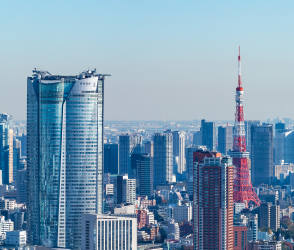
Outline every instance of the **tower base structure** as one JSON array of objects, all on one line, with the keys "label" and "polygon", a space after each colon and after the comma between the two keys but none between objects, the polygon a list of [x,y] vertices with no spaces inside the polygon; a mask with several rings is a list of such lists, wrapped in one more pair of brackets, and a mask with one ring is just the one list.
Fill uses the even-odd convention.
[{"label": "tower base structure", "polygon": [[234,203],[245,203],[246,208],[248,208],[248,205],[251,200],[255,205],[256,206],[260,206],[260,201],[253,187],[251,182],[251,178],[249,172],[248,163],[249,153],[247,152],[231,152],[231,156],[233,159],[233,164],[235,167],[234,172],[233,193],[233,197]]}]

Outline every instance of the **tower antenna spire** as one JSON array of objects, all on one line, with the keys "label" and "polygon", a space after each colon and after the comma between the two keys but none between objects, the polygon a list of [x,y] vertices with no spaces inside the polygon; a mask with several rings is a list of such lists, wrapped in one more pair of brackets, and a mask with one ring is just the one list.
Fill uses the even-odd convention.
[{"label": "tower antenna spire", "polygon": [[233,151],[231,151],[231,155],[233,159],[233,164],[235,165],[234,176],[234,183],[233,187],[234,193],[234,202],[239,203],[245,203],[246,207],[248,207],[249,200],[250,201],[254,202],[256,206],[260,206],[260,201],[254,190],[252,185],[248,166],[249,152],[246,151],[246,139],[244,119],[243,100],[243,89],[241,79],[241,62],[240,47],[239,45],[238,66],[238,85],[236,89],[236,97],[235,95],[236,104],[235,123],[233,145]]}]

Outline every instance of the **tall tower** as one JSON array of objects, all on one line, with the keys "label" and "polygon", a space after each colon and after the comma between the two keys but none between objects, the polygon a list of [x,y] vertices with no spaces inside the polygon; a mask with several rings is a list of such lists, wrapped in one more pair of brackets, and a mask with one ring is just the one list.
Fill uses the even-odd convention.
[{"label": "tall tower", "polygon": [[254,190],[252,185],[251,180],[249,173],[248,164],[249,152],[246,151],[245,124],[244,126],[243,96],[243,89],[241,79],[241,63],[240,48],[239,46],[238,67],[238,85],[236,89],[236,97],[235,95],[236,103],[235,124],[234,133],[233,150],[231,153],[235,167],[234,174],[234,195],[233,193],[235,203],[245,203],[247,208],[249,201],[254,202],[256,206],[260,205],[260,201]]},{"label": "tall tower", "polygon": [[96,74],[96,70],[92,71],[85,71],[77,76],[52,75],[48,72],[33,70],[33,76],[27,79],[27,150],[28,220],[28,239],[30,244],[73,249],[81,249],[81,214],[86,213],[97,213],[102,214],[103,202],[103,123],[104,83],[105,75]]}]

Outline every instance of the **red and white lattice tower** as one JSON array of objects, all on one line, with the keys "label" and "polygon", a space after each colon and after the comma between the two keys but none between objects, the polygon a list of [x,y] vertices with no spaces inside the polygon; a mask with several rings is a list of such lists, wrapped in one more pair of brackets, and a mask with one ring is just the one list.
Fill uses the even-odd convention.
[{"label": "red and white lattice tower", "polygon": [[245,124],[244,123],[243,98],[243,90],[241,78],[241,63],[240,48],[239,46],[238,67],[238,85],[236,89],[236,104],[235,123],[234,132],[233,151],[231,151],[231,156],[233,159],[233,163],[235,167],[234,174],[234,180],[233,191],[234,189],[233,197],[235,203],[245,203],[247,208],[250,201],[254,202],[255,206],[260,206],[260,201],[252,185],[249,173],[248,162],[249,156],[249,152],[246,152]]}]

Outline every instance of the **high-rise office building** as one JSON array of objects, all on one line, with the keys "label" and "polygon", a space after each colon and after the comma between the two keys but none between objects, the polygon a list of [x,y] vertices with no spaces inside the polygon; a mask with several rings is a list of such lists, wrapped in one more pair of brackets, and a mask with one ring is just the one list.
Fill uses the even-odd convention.
[{"label": "high-rise office building", "polygon": [[20,165],[21,149],[21,141],[20,141],[16,139],[14,140],[13,141],[13,181],[16,182],[17,178],[17,173],[19,169],[20,171]]},{"label": "high-rise office building", "polygon": [[138,195],[151,197],[153,194],[153,158],[148,154],[132,154],[131,161],[133,176],[131,177],[136,179],[136,185],[137,193]]},{"label": "high-rise office building", "polygon": [[104,173],[117,174],[119,173],[119,148],[118,144],[104,144]]},{"label": "high-rise office building", "polygon": [[278,205],[272,205],[272,203],[270,202],[264,202],[266,203],[261,203],[260,207],[257,209],[259,209],[258,220],[259,218],[258,224],[259,228],[265,227],[269,227],[274,230],[277,231],[278,228],[280,228],[280,206]]},{"label": "high-rise office building", "polygon": [[201,131],[196,131],[198,132],[193,133],[193,145],[197,146],[202,145],[202,142]]},{"label": "high-rise office building", "polygon": [[222,153],[223,155],[227,155],[230,149],[231,151],[233,147],[233,126],[219,126],[218,129],[218,151]]},{"label": "high-rise office building", "polygon": [[185,171],[186,171],[186,167],[185,150],[185,132],[181,131],[174,131],[173,133],[172,131],[173,139],[173,155],[174,157],[178,157],[177,172],[181,174]]},{"label": "high-rise office building", "polygon": [[207,249],[233,249],[233,172],[232,159],[229,157],[224,157],[222,158],[220,153],[212,153],[205,151],[207,152],[194,152],[194,191],[193,198],[194,206],[193,210],[194,236],[194,250]]},{"label": "high-rise office building", "polygon": [[153,168],[154,176],[154,189],[157,185],[162,184],[171,183],[172,181],[173,169],[173,138],[171,133],[155,133],[154,136],[154,170]]},{"label": "high-rise office building", "polygon": [[248,152],[250,153],[249,155],[251,160],[251,128],[254,125],[260,125],[261,123],[261,121],[257,120],[246,120],[245,122],[244,120],[245,130],[246,146],[247,153]]},{"label": "high-rise office building", "polygon": [[254,185],[265,184],[271,184],[271,179],[273,175],[273,125],[264,124],[262,125],[256,125],[251,127],[251,152],[252,156],[251,167],[251,171],[252,181]]},{"label": "high-rise office building", "polygon": [[89,214],[82,214],[82,250],[97,250],[101,249],[106,250],[137,250],[137,219],[135,218],[112,216],[107,215]]},{"label": "high-rise office building", "polygon": [[121,134],[119,137],[119,173],[122,174],[127,174],[131,177],[131,156],[133,153],[136,154],[140,154],[142,149],[142,136],[138,133],[124,133],[126,134]]},{"label": "high-rise office building", "polygon": [[152,141],[147,141],[144,145],[144,152],[145,154],[149,154],[153,159],[154,155],[154,145]]},{"label": "high-rise office building", "polygon": [[284,133],[281,133],[285,135],[284,139],[284,161],[287,163],[294,163],[294,130],[291,130]]},{"label": "high-rise office building", "polygon": [[103,119],[104,85],[105,75],[96,74],[96,70],[92,71],[86,71],[76,76],[51,75],[49,72],[33,70],[33,76],[27,78],[27,139],[28,203],[28,240],[30,244],[75,249],[81,249],[81,214],[86,213],[102,213],[103,201]]},{"label": "high-rise office building", "polygon": [[4,114],[0,114],[0,168],[2,171],[2,178],[3,184],[9,184],[13,182],[13,131],[10,126],[11,122],[11,116],[7,114],[3,113]]},{"label": "high-rise office building", "polygon": [[206,146],[188,146],[186,149],[186,165],[188,176],[188,181],[192,176],[193,178],[193,167],[194,163],[192,162],[194,161],[193,157],[193,153],[197,151],[201,152],[203,151],[207,151],[207,150]]},{"label": "high-rise office building", "polygon": [[136,200],[136,179],[130,179],[127,174],[123,175],[110,175],[110,183],[113,184],[113,200],[114,206],[124,203],[129,203],[134,205]]},{"label": "high-rise office building", "polygon": [[216,134],[215,123],[213,122],[206,122],[205,120],[201,120],[201,135],[202,141],[201,145],[203,145],[207,146],[208,150],[215,151],[216,149]]}]

